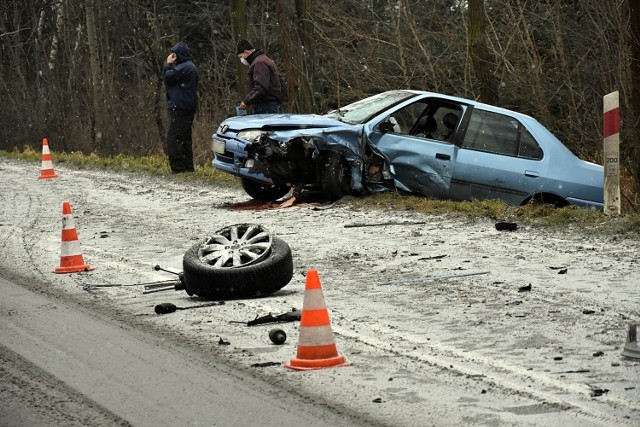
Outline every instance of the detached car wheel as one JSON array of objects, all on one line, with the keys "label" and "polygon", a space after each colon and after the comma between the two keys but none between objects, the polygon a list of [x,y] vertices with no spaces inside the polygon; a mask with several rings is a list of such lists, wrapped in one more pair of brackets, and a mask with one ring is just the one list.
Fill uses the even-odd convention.
[{"label": "detached car wheel", "polygon": [[273,185],[263,184],[253,180],[245,178],[241,178],[242,187],[246,193],[254,199],[262,201],[274,201],[286,195],[290,190],[290,188],[284,185]]},{"label": "detached car wheel", "polygon": [[288,244],[277,237],[272,237],[268,231],[259,225],[249,224],[241,224],[223,228],[203,241],[192,246],[183,257],[184,284],[189,295],[196,294],[204,298],[221,300],[246,298],[266,296],[286,286],[293,276],[292,252]]},{"label": "detached car wheel", "polygon": [[332,202],[337,200],[350,193],[350,175],[348,166],[341,156],[335,153],[330,153],[325,160],[321,178],[321,185],[324,195]]}]

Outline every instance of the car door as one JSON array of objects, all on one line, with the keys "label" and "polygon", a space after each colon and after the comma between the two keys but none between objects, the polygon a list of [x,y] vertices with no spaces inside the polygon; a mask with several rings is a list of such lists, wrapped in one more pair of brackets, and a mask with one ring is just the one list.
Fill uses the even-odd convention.
[{"label": "car door", "polygon": [[382,156],[389,165],[396,187],[403,190],[428,196],[439,197],[448,197],[456,148],[453,144],[413,134],[416,133],[416,125],[428,106],[427,101],[423,100],[397,110],[392,113],[387,119],[394,124],[394,129],[387,132],[381,132],[378,127],[374,127],[368,137],[374,149]]},{"label": "car door", "polygon": [[461,146],[458,152],[452,178],[450,197],[457,200],[488,199],[501,199],[511,204],[519,205],[541,187],[548,168],[542,150],[526,127],[515,118],[498,112],[488,111],[476,107],[470,111],[470,116]]}]

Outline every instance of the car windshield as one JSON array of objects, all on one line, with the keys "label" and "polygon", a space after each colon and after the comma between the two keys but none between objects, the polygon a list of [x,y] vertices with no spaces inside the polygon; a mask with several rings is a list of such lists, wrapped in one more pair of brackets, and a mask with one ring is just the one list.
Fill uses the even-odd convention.
[{"label": "car windshield", "polygon": [[416,94],[404,91],[389,91],[363,99],[336,110],[333,110],[325,114],[325,117],[333,118],[351,124],[360,124],[365,122],[375,115],[400,102],[415,96]]}]

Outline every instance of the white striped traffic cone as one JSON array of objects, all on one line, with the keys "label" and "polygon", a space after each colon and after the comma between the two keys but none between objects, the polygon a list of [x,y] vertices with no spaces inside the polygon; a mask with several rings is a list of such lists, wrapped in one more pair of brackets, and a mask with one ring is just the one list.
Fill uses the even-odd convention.
[{"label": "white striped traffic cone", "polygon": [[80,245],[74,223],[70,203],[68,201],[63,202],[61,247],[60,266],[55,269],[55,273],[68,273],[93,270],[94,268],[84,263],[83,256],[81,252]]},{"label": "white striped traffic cone", "polygon": [[60,177],[54,171],[47,138],[43,138],[42,156],[41,173],[38,179],[43,179],[56,178]]},{"label": "white striped traffic cone", "polygon": [[332,331],[328,312],[326,307],[318,274],[316,270],[308,270],[306,278],[305,293],[301,318],[299,340],[296,357],[287,362],[284,367],[296,370],[308,370],[346,366],[350,365],[338,354]]}]

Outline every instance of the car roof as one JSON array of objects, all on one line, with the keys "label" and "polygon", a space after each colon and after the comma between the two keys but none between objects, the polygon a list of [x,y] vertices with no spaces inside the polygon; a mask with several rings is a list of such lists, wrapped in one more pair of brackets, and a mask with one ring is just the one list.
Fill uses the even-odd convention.
[{"label": "car roof", "polygon": [[[516,116],[524,119],[528,119],[537,121],[536,119],[526,114],[520,113],[516,111],[484,103],[470,99],[449,95],[434,92],[408,89],[398,90],[399,91],[411,93],[418,95],[431,96],[451,101],[479,107],[486,110]],[[389,92],[395,92],[394,90]]]}]

